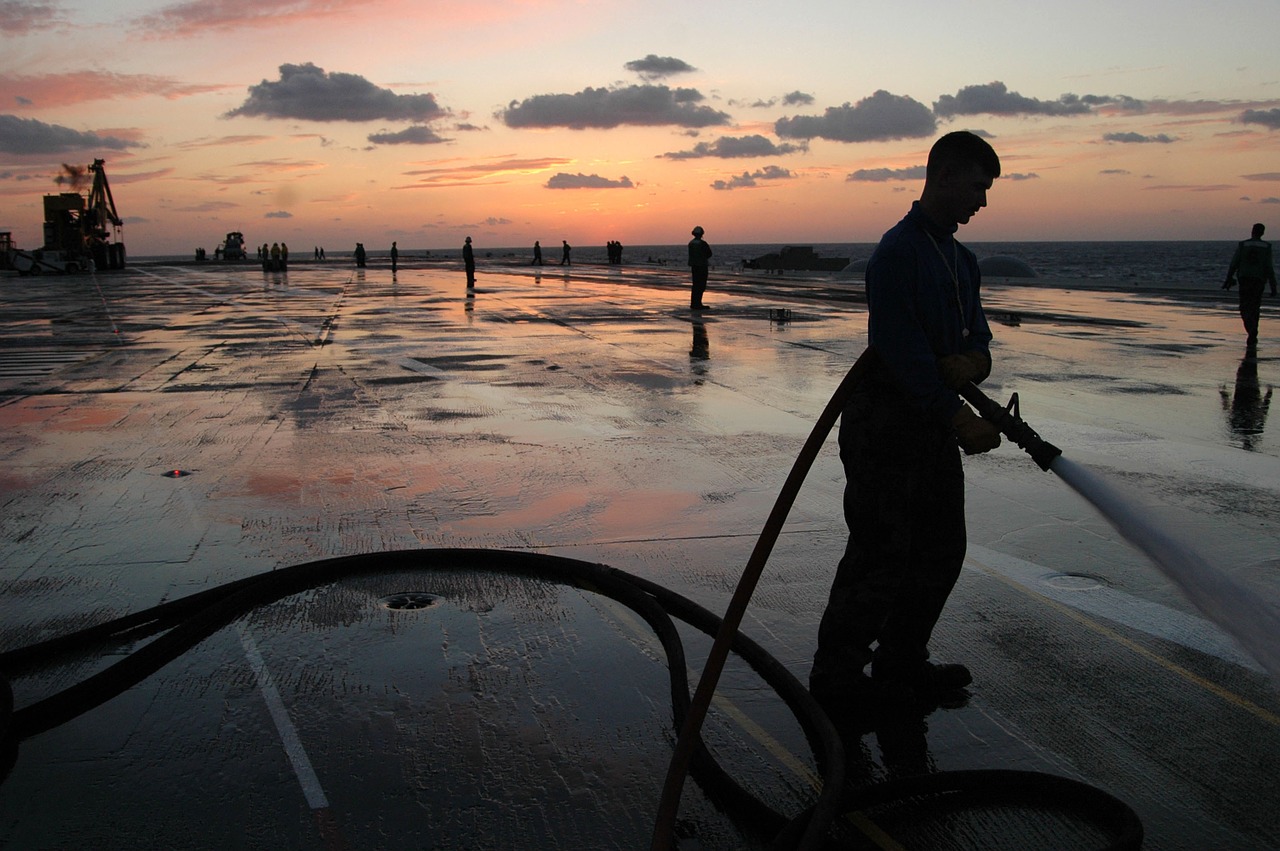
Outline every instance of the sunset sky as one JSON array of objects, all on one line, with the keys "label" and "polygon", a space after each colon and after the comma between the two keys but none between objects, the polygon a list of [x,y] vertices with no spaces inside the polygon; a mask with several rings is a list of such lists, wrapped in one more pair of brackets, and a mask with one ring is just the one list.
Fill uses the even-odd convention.
[{"label": "sunset sky", "polygon": [[211,252],[228,230],[242,230],[251,244],[285,240],[295,252],[351,249],[358,240],[371,249],[456,249],[469,234],[480,247],[575,244],[679,244],[700,223],[712,243],[871,242],[895,222],[919,193],[927,149],[941,133],[962,128],[988,135],[1005,165],[985,210],[963,231],[966,240],[1241,239],[1256,220],[1280,235],[1280,9],[1273,0],[1169,3],[1135,0],[933,2],[585,0],[228,0],[79,2],[0,0],[0,224],[23,248],[39,247],[43,194],[57,191],[61,167],[104,159],[131,256]]}]

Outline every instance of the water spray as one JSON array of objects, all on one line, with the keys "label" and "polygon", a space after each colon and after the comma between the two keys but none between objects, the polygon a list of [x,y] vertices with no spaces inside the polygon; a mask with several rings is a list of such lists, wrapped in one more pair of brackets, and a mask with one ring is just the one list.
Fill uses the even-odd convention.
[{"label": "water spray", "polygon": [[1280,612],[1210,563],[1191,544],[1136,503],[1105,478],[1062,456],[1061,450],[1045,440],[1020,417],[1017,393],[1004,408],[971,383],[962,388],[961,395],[987,420],[1032,457],[1042,469],[1054,473],[1092,504],[1128,542],[1145,554],[1203,614],[1232,637],[1269,672],[1274,684],[1280,684]]}]

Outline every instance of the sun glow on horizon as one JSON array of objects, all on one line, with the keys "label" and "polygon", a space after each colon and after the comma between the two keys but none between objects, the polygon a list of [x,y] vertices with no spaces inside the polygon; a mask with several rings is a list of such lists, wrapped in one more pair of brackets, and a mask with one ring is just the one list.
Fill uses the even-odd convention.
[{"label": "sun glow on horizon", "polygon": [[[1222,68],[1221,57],[1203,47],[1228,31],[1239,56],[1270,51],[1266,36],[1235,24],[1261,7],[1245,0],[1159,18],[1161,41],[1137,45],[1113,33],[1144,10],[1088,2],[1084,11],[957,12],[945,6],[909,33],[883,11],[860,11],[833,3],[704,4],[695,14],[673,3],[485,2],[464,7],[306,0],[285,7],[268,1],[247,17],[219,4],[125,3],[108,44],[89,4],[61,3],[54,22],[23,18],[19,9],[4,23],[0,82],[11,97],[0,117],[0,226],[28,248],[40,242],[41,204],[62,164],[105,159],[132,255],[183,255],[239,229],[251,240],[315,244],[454,248],[473,231],[509,247],[568,238],[586,243],[672,244],[698,221],[726,242],[869,242],[895,222],[919,192],[924,157],[934,137],[955,128],[988,134],[1006,171],[964,235],[970,240],[1225,238],[1280,207],[1280,105],[1272,68]],[[983,47],[969,64],[933,61],[967,45]]]}]

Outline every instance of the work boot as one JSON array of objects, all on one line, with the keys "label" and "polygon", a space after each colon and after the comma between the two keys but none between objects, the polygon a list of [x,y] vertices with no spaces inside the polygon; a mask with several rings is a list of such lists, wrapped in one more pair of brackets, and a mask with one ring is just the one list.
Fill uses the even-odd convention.
[{"label": "work boot", "polygon": [[906,663],[889,663],[878,660],[872,663],[872,679],[875,684],[907,691],[917,702],[934,705],[952,702],[958,697],[963,697],[963,689],[973,682],[968,668],[960,664],[936,664],[923,660]]}]

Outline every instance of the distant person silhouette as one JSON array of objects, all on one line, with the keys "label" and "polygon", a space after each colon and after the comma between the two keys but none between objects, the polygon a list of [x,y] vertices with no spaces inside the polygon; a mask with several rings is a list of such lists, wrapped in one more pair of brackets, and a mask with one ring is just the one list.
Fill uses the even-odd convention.
[{"label": "distant person silhouette", "polygon": [[473,289],[475,285],[475,260],[471,237],[467,236],[462,251],[467,280],[467,289]]},{"label": "distant person silhouette", "polygon": [[1229,393],[1225,387],[1220,389],[1222,408],[1227,413],[1228,425],[1232,433],[1240,438],[1242,449],[1252,450],[1261,438],[1273,392],[1272,386],[1268,385],[1263,395],[1258,376],[1258,359],[1246,354],[1238,367],[1233,393]]},{"label": "distant person silhouette", "polygon": [[1274,269],[1271,244],[1261,239],[1266,227],[1261,222],[1253,225],[1250,239],[1239,242],[1230,264],[1222,289],[1230,289],[1238,276],[1239,284],[1239,310],[1247,335],[1247,346],[1253,349],[1257,344],[1262,296],[1266,284],[1270,283],[1270,292],[1273,297],[1277,295],[1277,281]]},{"label": "distant person silhouette", "polygon": [[397,271],[398,258],[399,254],[396,240],[393,242],[390,251],[390,257],[393,274]]},{"label": "distant person silhouette", "polygon": [[691,298],[691,310],[704,310],[708,309],[702,300],[707,284],[709,273],[709,261],[712,254],[712,248],[702,238],[705,232],[701,226],[695,226],[692,231],[693,239],[688,243],[689,263],[691,270],[692,283]]},{"label": "distant person silhouette", "polygon": [[571,251],[571,247],[567,242],[567,240],[562,240],[562,259],[559,265],[571,265],[571,261],[570,257]]},{"label": "distant person silhouette", "polygon": [[541,247],[539,241],[535,240],[533,251],[533,265],[544,265]]},{"label": "distant person silhouette", "polygon": [[288,259],[289,253],[287,244],[282,241],[280,245],[280,266],[281,270],[287,269]]},{"label": "distant person silhouette", "polygon": [[358,242],[354,252],[354,257],[358,268],[363,268],[366,266],[367,254],[365,249],[362,243]]}]

